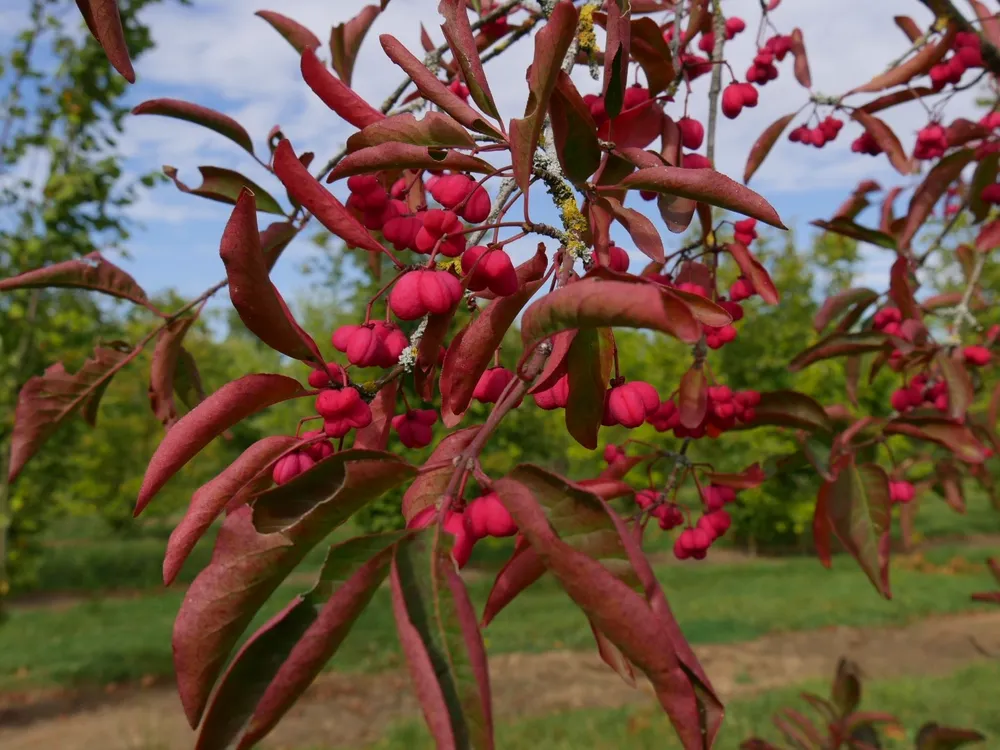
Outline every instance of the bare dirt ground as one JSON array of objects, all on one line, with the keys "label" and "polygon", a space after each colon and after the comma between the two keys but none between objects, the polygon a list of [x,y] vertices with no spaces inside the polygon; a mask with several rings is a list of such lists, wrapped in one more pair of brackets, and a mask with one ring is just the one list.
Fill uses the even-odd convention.
[{"label": "bare dirt ground", "polygon": [[[751,692],[829,676],[841,655],[856,660],[871,680],[916,674],[945,674],[1000,652],[1000,612],[931,618],[903,628],[881,629],[835,628],[773,635],[746,643],[702,646],[695,650],[723,700]],[[171,685],[151,685],[100,693],[56,693],[0,697],[0,747],[9,750],[51,748],[61,750],[185,750],[193,746],[193,734],[185,722]],[[419,709],[402,671],[372,675],[327,674],[320,678],[262,746],[270,750],[347,747],[356,748],[378,739],[391,723],[419,718]],[[508,654],[491,659],[491,679],[498,720],[576,709],[613,707],[653,700],[645,686],[630,688],[604,666],[595,654],[556,651],[539,654]],[[544,692],[536,691],[539,684],[547,685]]]}]

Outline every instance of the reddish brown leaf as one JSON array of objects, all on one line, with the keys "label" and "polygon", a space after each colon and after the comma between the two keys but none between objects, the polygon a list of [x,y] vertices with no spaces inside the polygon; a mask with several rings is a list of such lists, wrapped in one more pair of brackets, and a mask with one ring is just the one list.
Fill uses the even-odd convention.
[{"label": "reddish brown leaf", "polygon": [[794,74],[798,82],[805,88],[810,89],[812,85],[811,76],[802,33],[799,28],[794,28],[791,34],[791,52],[794,58]]},{"label": "reddish brown leaf", "polygon": [[549,112],[552,125],[556,151],[565,174],[575,184],[582,184],[598,169],[602,156],[602,151],[596,134],[597,128],[589,109],[568,74],[561,71],[549,103]]},{"label": "reddish brown leaf", "polygon": [[232,303],[247,328],[269,347],[287,356],[304,361],[312,361],[320,367],[325,367],[325,361],[314,340],[295,321],[277,289],[270,280],[259,237],[253,193],[244,188],[224,231],[219,252],[226,269]]},{"label": "reddish brown leaf", "polygon": [[[630,46],[631,40],[631,3],[615,1],[606,4],[607,17],[605,27],[607,32],[605,40],[603,82],[602,93],[607,114],[611,118],[617,117],[622,110],[625,90],[628,82],[628,67],[631,54]],[[556,57],[555,64],[558,65],[562,57]]]},{"label": "reddish brown leaf", "polygon": [[516,596],[540,579],[546,569],[540,558],[524,537],[518,537],[514,552],[497,575],[487,599],[481,620],[481,625],[484,629]]},{"label": "reddish brown leaf", "polygon": [[901,434],[939,444],[951,450],[959,460],[969,463],[982,463],[986,458],[986,449],[974,436],[968,428],[943,417],[911,414],[893,419],[885,426],[886,434]]},{"label": "reddish brown leaf", "polygon": [[815,431],[830,432],[834,429],[832,423],[824,408],[812,398],[802,393],[786,390],[761,393],[761,401],[755,408],[755,416],[752,426],[775,425]]},{"label": "reddish brown leaf", "polygon": [[892,250],[897,250],[897,241],[889,234],[862,226],[847,218],[836,218],[831,221],[813,220],[810,224],[832,233]]},{"label": "reddish brown leaf", "polygon": [[706,376],[703,370],[692,368],[685,373],[680,382],[678,396],[678,402],[681,424],[689,429],[693,429],[701,425],[706,413],[708,401],[707,392],[708,385]]},{"label": "reddish brown leaf", "polygon": [[116,0],[76,0],[78,8],[83,16],[89,30],[105,52],[108,59],[116,70],[130,83],[135,83],[135,73],[132,65]]},{"label": "reddish brown leaf", "polygon": [[938,93],[934,89],[925,87],[919,87],[904,89],[877,97],[859,108],[861,110],[869,114],[874,114],[878,112],[886,110],[899,104],[920,99],[933,94]]},{"label": "reddish brown leaf", "polygon": [[303,52],[300,64],[301,73],[305,82],[328,107],[349,123],[358,128],[364,128],[385,118],[384,114],[374,108],[344,83],[335,77],[319,59],[313,50],[308,49]]},{"label": "reddish brown leaf", "polygon": [[636,687],[635,675],[633,665],[617,646],[599,631],[591,621],[590,625],[598,650],[598,654],[605,663],[622,678],[625,683],[631,687]]},{"label": "reddish brown leaf", "polygon": [[391,35],[384,34],[379,37],[381,45],[390,59],[405,71],[414,83],[422,97],[435,104],[461,124],[479,132],[496,137],[502,137],[500,133],[469,105],[449,89],[419,60],[406,49],[403,44]]},{"label": "reddish brown leaf", "polygon": [[339,77],[347,86],[351,86],[354,65],[361,45],[371,25],[381,12],[379,6],[370,5],[364,7],[358,14],[345,23],[338,24],[332,28],[330,40],[331,64]]},{"label": "reddish brown leaf", "polygon": [[964,149],[949,155],[938,162],[929,172],[915,191],[911,199],[905,225],[899,240],[900,247],[905,248],[909,247],[917,232],[931,214],[934,207],[947,190],[950,185],[960,178],[961,172],[974,157],[974,150]]},{"label": "reddish brown leaf", "polygon": [[941,61],[951,48],[957,28],[952,24],[946,33],[935,43],[927,43],[914,55],[898,65],[876,76],[867,83],[849,93],[864,93],[881,91],[899,85],[906,84],[914,78],[924,75],[936,64]]},{"label": "reddish brown leaf", "polygon": [[651,283],[632,283],[591,278],[574,283],[546,295],[529,306],[522,319],[521,334],[525,350],[532,350],[544,339],[562,330],[604,327],[623,327],[656,330],[673,336],[687,343],[695,343],[701,337],[701,327],[688,306],[677,297],[663,294],[658,285]]},{"label": "reddish brown leaf", "polygon": [[499,119],[499,114],[488,84],[466,10],[467,0],[441,0],[437,11],[444,19],[441,29],[456,61],[461,69],[462,77],[469,89],[469,94],[480,110],[493,117]]},{"label": "reddish brown leaf", "polygon": [[822,565],[828,569],[832,567],[832,554],[831,545],[832,527],[829,515],[829,506],[830,482],[825,482],[820,488],[812,520],[812,535],[814,548]]},{"label": "reddish brown leaf", "polygon": [[713,484],[730,487],[734,489],[741,490],[754,488],[763,483],[767,479],[766,475],[758,463],[755,463],[740,473],[729,473],[707,472],[704,478]]},{"label": "reddish brown leaf", "polygon": [[861,287],[849,289],[831,296],[826,299],[814,318],[813,327],[818,333],[823,330],[844,311],[849,308],[863,305],[862,310],[876,300],[879,295],[871,289]]},{"label": "reddish brown leaf", "polygon": [[284,211],[274,198],[264,189],[238,172],[218,167],[204,166],[198,168],[202,176],[202,184],[196,188],[191,188],[177,178],[177,170],[170,166],[164,166],[163,171],[174,183],[178,189],[184,192],[234,206],[243,189],[249,189],[255,194],[257,202],[257,210],[271,214],[284,215]]},{"label": "reddish brown leaf", "polygon": [[300,54],[307,50],[314,51],[320,47],[321,43],[318,37],[306,27],[290,18],[272,11],[261,10],[254,13],[268,23],[286,39],[296,51]]},{"label": "reddish brown leaf", "polygon": [[879,146],[886,154],[894,168],[902,175],[910,175],[914,170],[914,166],[912,161],[906,154],[896,135],[886,123],[870,114],[859,109],[853,112],[852,118],[862,125]]},{"label": "reddish brown leaf", "polygon": [[244,502],[253,493],[267,486],[272,481],[268,469],[282,455],[302,441],[293,436],[267,436],[252,444],[231,464],[217,476],[195,491],[185,515],[171,533],[164,556],[163,571],[164,585],[170,585],[179,573],[183,564],[198,541],[227,506],[241,498]]},{"label": "reddish brown leaf", "polygon": [[402,500],[402,512],[407,523],[426,508],[433,507],[441,500],[454,472],[453,460],[465,450],[476,436],[479,430],[479,425],[474,425],[454,432],[446,436],[440,441],[426,461],[424,467],[436,467],[430,470],[423,470],[406,491]]},{"label": "reddish brown leaf", "polygon": [[153,310],[145,292],[127,272],[104,258],[99,252],[94,252],[77,259],[62,262],[39,268],[0,280],[0,291],[30,288],[73,288],[97,291],[115,297],[126,300]]},{"label": "reddish brown leaf", "polygon": [[975,396],[974,387],[970,375],[963,362],[949,355],[945,350],[941,350],[935,358],[947,386],[948,400],[948,416],[960,421],[964,418]]},{"label": "reddish brown leaf", "polygon": [[791,113],[778,119],[766,128],[753,145],[750,151],[744,173],[744,182],[747,183],[763,162],[779,138],[796,115],[796,113]]},{"label": "reddish brown leaf", "polygon": [[135,514],[139,514],[153,497],[171,477],[213,439],[229,428],[251,415],[271,405],[308,394],[295,379],[275,374],[251,374],[224,385],[178,421],[162,440],[148,465],[138,497]]},{"label": "reddish brown leaf", "polygon": [[366,174],[384,170],[401,169],[446,169],[459,172],[474,172],[487,174],[494,172],[494,167],[484,161],[470,155],[452,151],[444,152],[424,146],[401,143],[386,142],[379,145],[361,149],[345,156],[330,173],[327,179],[328,182],[358,174]]},{"label": "reddish brown leaf", "polygon": [[163,328],[158,336],[152,359],[148,392],[152,410],[157,419],[169,429],[177,420],[178,416],[174,398],[174,379],[184,337],[196,318],[189,316],[176,319],[170,322]]},{"label": "reddish brown leaf", "polygon": [[81,408],[95,410],[100,399],[114,375],[132,360],[139,350],[127,352],[105,347],[96,347],[93,354],[76,373],[68,373],[61,363],[52,364],[41,376],[32,376],[19,391],[10,441],[10,455],[7,481],[13,482],[28,461],[64,422]]},{"label": "reddish brown leaf", "polygon": [[293,239],[297,236],[298,230],[291,222],[274,222],[260,233],[260,242],[266,265],[269,272]]},{"label": "reddish brown leaf", "polygon": [[994,152],[986,155],[979,161],[970,184],[968,192],[970,209],[977,222],[982,222],[988,215],[991,206],[982,200],[982,191],[986,186],[995,182],[1000,166],[1000,153]]},{"label": "reddish brown leaf", "polygon": [[469,132],[450,117],[431,110],[418,120],[410,112],[391,116],[365,127],[362,131],[351,136],[347,142],[348,151],[353,151],[390,142],[403,143],[419,146],[434,147],[462,147],[473,148],[476,144]]},{"label": "reddish brown leaf", "polygon": [[[650,18],[631,19],[629,25],[630,35],[629,52],[633,60],[641,66],[646,77],[647,86],[651,96],[655,96],[664,91],[674,79],[675,73],[670,48],[663,37],[663,33],[655,21]],[[594,22],[603,28],[607,28],[607,13],[594,13]],[[632,13],[636,13],[636,4],[632,2]]]},{"label": "reddish brown leaf", "polygon": [[370,425],[357,431],[353,445],[354,449],[368,449],[382,451],[386,450],[391,430],[391,420],[395,416],[398,385],[398,381],[393,381],[380,388],[375,398],[371,403],[372,421]]},{"label": "reddish brown leaf", "polygon": [[464,413],[470,402],[477,383],[492,361],[494,353],[518,314],[540,287],[547,265],[546,256],[536,254],[532,279],[512,295],[493,300],[454,338],[446,354],[442,368],[440,388],[443,408],[456,415]]},{"label": "reddish brown leaf", "polygon": [[981,228],[976,239],[975,246],[978,251],[984,253],[992,251],[1000,246],[1000,220],[993,220]]},{"label": "reddish brown leaf", "polygon": [[744,214],[758,219],[769,225],[784,229],[779,216],[766,200],[753,191],[712,169],[688,169],[665,166],[641,169],[623,179],[614,189],[631,189],[651,191],[681,196]]},{"label": "reddish brown leaf", "polygon": [[658,231],[649,219],[640,212],[623,206],[620,202],[612,198],[608,197],[600,199],[602,204],[606,205],[615,218],[627,231],[638,249],[649,258],[655,262],[664,262],[664,248]]},{"label": "reddish brown leaf", "polygon": [[246,130],[234,119],[216,111],[199,105],[176,99],[162,98],[145,101],[132,109],[132,115],[159,115],[183,120],[197,124],[212,130],[234,142],[250,153],[254,153],[252,140]]},{"label": "reddish brown leaf", "polygon": [[991,12],[980,0],[969,0],[970,4],[973,8],[980,23],[983,35],[990,44],[995,47],[1000,48],[1000,21],[995,14]]},{"label": "reddish brown leaf", "polygon": [[534,59],[527,73],[529,95],[523,118],[512,120],[510,124],[510,142],[515,180],[523,192],[527,193],[532,170],[533,160],[546,113],[561,70],[561,65],[576,32],[578,11],[569,0],[560,0],[546,23],[535,36]]},{"label": "reddish brown leaf", "polygon": [[[546,359],[543,369],[527,393],[533,394],[539,391],[546,390],[554,385],[556,381],[566,373],[567,366],[566,361],[568,352],[571,344],[576,335],[576,331],[571,330],[558,333],[551,337],[552,351]],[[525,362],[521,361],[518,367],[518,376],[525,380],[526,378],[523,367]]]},{"label": "reddish brown leaf", "polygon": [[730,243],[727,248],[741,270],[742,274],[750,280],[763,301],[769,304],[776,305],[780,300],[778,292],[766,269],[742,243]]},{"label": "reddish brown leaf", "polygon": [[613,361],[614,340],[609,328],[588,328],[577,332],[570,345],[567,358],[569,396],[565,411],[565,423],[569,434],[583,446],[591,450],[596,449],[598,434],[604,412],[605,395],[608,387]]},{"label": "reddish brown leaf", "polygon": [[890,344],[891,340],[887,335],[877,331],[863,331],[858,333],[835,333],[822,339],[796,356],[789,364],[789,370],[795,372],[821,360],[848,355],[858,354],[880,350]]},{"label": "reddish brown leaf", "polygon": [[978,731],[968,729],[964,729],[941,726],[935,723],[927,723],[918,731],[915,744],[916,750],[954,750],[967,744],[985,741],[986,737]]},{"label": "reddish brown leaf", "polygon": [[920,28],[912,18],[900,15],[894,17],[894,21],[899,28],[903,31],[911,42],[915,42],[922,37],[922,32]]},{"label": "reddish brown leaf", "polygon": [[277,145],[274,156],[274,169],[275,173],[291,194],[331,232],[345,241],[350,246],[360,248],[376,254],[385,251],[364,226],[327,190],[312,176],[295,155],[293,148],[287,139]]},{"label": "reddish brown leaf", "polygon": [[893,264],[890,274],[890,297],[905,318],[919,319],[920,313],[914,298],[910,281],[909,260],[901,254]]}]

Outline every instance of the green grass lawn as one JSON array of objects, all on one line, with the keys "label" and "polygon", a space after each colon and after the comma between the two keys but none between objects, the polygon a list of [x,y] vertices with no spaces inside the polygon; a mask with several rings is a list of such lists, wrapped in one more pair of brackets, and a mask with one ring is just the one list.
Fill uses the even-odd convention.
[{"label": "green grass lawn", "polygon": [[[968,747],[1000,748],[1000,712],[996,711],[1000,676],[1000,664],[994,661],[977,665],[943,677],[925,677],[872,682],[864,686],[861,710],[891,712],[902,722],[904,734],[883,736],[884,750],[911,750],[916,730],[929,720],[943,725],[975,729],[987,736],[986,742]],[[612,709],[592,709],[561,713],[503,724],[497,727],[497,747],[513,750],[543,748],[547,750],[620,750],[667,750],[680,747],[668,721],[655,705],[644,705]],[[812,717],[811,709],[798,696],[803,689],[827,696],[829,681],[767,692],[754,697],[730,701],[717,747],[721,750],[735,750],[743,740],[751,736],[761,736],[784,747],[788,745],[770,722],[772,714],[781,707],[790,706]],[[384,740],[370,750],[413,750],[433,747],[423,726],[414,723],[393,728]]]},{"label": "green grass lawn", "polygon": [[[776,631],[810,629],[834,624],[852,626],[901,624],[933,614],[984,608],[969,601],[969,594],[996,586],[985,569],[953,575],[896,569],[893,574],[894,601],[881,600],[852,560],[839,556],[829,572],[812,559],[798,558],[733,565],[662,565],[657,571],[686,634],[693,643],[736,642]],[[0,690],[54,684],[103,683],[171,674],[170,630],[184,592],[173,590],[136,597],[96,599],[70,607],[14,610],[0,629]],[[592,637],[585,619],[551,579],[545,578],[519,597],[486,631],[488,647],[493,653],[593,648]],[[348,671],[373,671],[400,666],[401,659],[386,590],[381,590],[330,667]],[[262,611],[258,623],[307,586],[284,585]],[[473,600],[481,607],[492,581],[480,576],[469,584]]]}]

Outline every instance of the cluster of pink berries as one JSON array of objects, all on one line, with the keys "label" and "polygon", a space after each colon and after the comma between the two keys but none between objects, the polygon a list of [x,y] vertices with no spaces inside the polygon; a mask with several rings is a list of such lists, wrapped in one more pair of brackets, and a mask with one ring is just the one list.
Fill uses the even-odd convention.
[{"label": "cluster of pink berries", "polygon": [[851,147],[852,152],[874,156],[880,155],[884,151],[871,134],[866,130],[857,138],[852,142]]},{"label": "cluster of pink berries", "polygon": [[759,392],[751,390],[734,392],[727,386],[711,386],[707,390],[707,407],[702,422],[692,429],[681,424],[679,409],[674,399],[663,401],[653,414],[648,417],[648,422],[659,432],[672,431],[677,438],[700,438],[706,436],[715,439],[728,430],[732,429],[739,423],[751,423],[755,417],[755,407],[760,403],[761,397]]},{"label": "cluster of pink berries", "polygon": [[793,129],[788,136],[789,141],[821,148],[836,138],[844,124],[842,120],[829,115],[816,127],[812,128],[802,125]]},{"label": "cluster of pink berries", "polygon": [[289,453],[278,460],[275,464],[272,471],[272,478],[275,484],[280,485],[287,483],[300,474],[311,468],[318,462],[333,454],[334,450],[332,445],[320,429],[302,434],[302,439],[312,441],[301,449]]},{"label": "cluster of pink berries", "polygon": [[[519,531],[512,516],[495,493],[490,492],[469,502],[463,511],[447,510],[442,527],[444,531],[454,537],[451,554],[459,568],[464,567],[470,558],[474,545],[480,540],[487,537],[511,537]],[[424,509],[414,516],[406,526],[412,529],[426,528],[432,524],[438,511],[434,506]]]},{"label": "cluster of pink berries", "polygon": [[[738,34],[742,32],[746,29],[746,23],[740,17],[732,17],[725,20],[725,34],[726,40],[731,40]],[[698,47],[701,51],[710,56],[713,54],[715,41],[715,37],[713,32],[709,31],[701,35],[699,40]],[[668,28],[673,29],[672,25]],[[672,39],[672,30],[670,34]]]},{"label": "cluster of pink berries", "polygon": [[939,123],[934,122],[919,130],[913,154],[914,158],[918,160],[930,160],[942,157],[949,147],[947,132]]},{"label": "cluster of pink berries", "polygon": [[776,35],[766,41],[764,47],[759,50],[746,74],[746,80],[751,83],[762,86],[778,77],[778,70],[775,64],[775,60],[782,61],[791,50],[793,45],[791,36],[783,35]]},{"label": "cluster of pink berries", "polygon": [[[361,325],[346,325],[339,328],[331,335],[332,343],[335,349],[345,354],[347,359],[351,364],[364,368],[374,367],[387,368],[394,366],[402,353],[409,345],[407,337],[395,324],[377,321]],[[321,371],[317,376],[322,377]]]},{"label": "cluster of pink berries", "polygon": [[976,32],[959,32],[953,40],[951,57],[933,66],[929,72],[932,88],[936,91],[941,89],[948,84],[958,85],[967,69],[983,67],[983,61],[980,40]]}]

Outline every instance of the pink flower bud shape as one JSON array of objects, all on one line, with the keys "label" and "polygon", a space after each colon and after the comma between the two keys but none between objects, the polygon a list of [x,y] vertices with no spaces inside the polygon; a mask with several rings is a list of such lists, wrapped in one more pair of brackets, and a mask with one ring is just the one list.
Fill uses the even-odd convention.
[{"label": "pink flower bud shape", "polygon": [[391,310],[400,320],[415,320],[426,314],[427,310],[421,299],[420,289],[422,277],[429,272],[418,270],[406,273],[396,281],[389,295],[388,303]]},{"label": "pink flower bud shape", "polygon": [[334,362],[329,362],[327,366],[326,372],[316,369],[311,371],[308,376],[308,384],[314,388],[327,388],[327,387],[344,385],[344,381],[343,372],[340,366]]},{"label": "pink flower bud shape", "polygon": [[487,279],[487,288],[499,297],[510,296],[519,290],[519,284],[516,271],[510,258],[505,251],[499,248],[494,248],[488,252],[479,265]]},{"label": "pink flower bud shape", "polygon": [[387,221],[382,228],[383,237],[392,244],[397,251],[405,250],[417,251],[416,244],[416,237],[423,226],[422,219],[417,216],[398,216]]},{"label": "pink flower bud shape", "polygon": [[272,471],[272,478],[275,484],[280,485],[288,482],[315,465],[315,461],[308,455],[304,453],[296,451],[283,457],[276,462]]},{"label": "pink flower bud shape", "polygon": [[613,243],[609,247],[609,253],[610,257],[609,268],[614,271],[624,273],[628,271],[630,260],[627,251]]},{"label": "pink flower bud shape", "polygon": [[737,34],[743,32],[746,28],[746,24],[741,18],[733,16],[727,19],[725,23],[726,34],[728,39],[732,39]]},{"label": "pink flower bud shape", "polygon": [[553,410],[559,408],[565,408],[569,399],[569,392],[568,375],[563,375],[549,388],[545,390],[536,392],[533,397],[537,406],[544,410]]},{"label": "pink flower bud shape", "polygon": [[451,552],[453,558],[459,568],[463,568],[467,563],[471,555],[475,540],[467,531],[464,516],[460,513],[448,512],[442,526],[443,530],[455,537]]},{"label": "pink flower bud shape", "polygon": [[478,381],[472,397],[484,404],[496,403],[515,375],[504,367],[493,367],[485,371]]},{"label": "pink flower bud shape", "polygon": [[685,117],[680,119],[677,123],[680,133],[682,145],[689,150],[695,150],[701,147],[704,140],[705,131],[703,125],[698,121],[689,117]]},{"label": "pink flower bud shape", "polygon": [[381,341],[385,349],[386,356],[378,366],[385,367],[391,367],[395,365],[403,351],[409,346],[409,341],[406,335],[395,324],[378,321],[373,324],[375,333]]},{"label": "pink flower bud shape", "polygon": [[730,84],[724,89],[721,100],[721,108],[724,115],[730,119],[735,119],[740,113],[744,106],[744,93],[739,84]]},{"label": "pink flower bud shape", "polygon": [[653,386],[641,381],[635,381],[612,388],[607,398],[606,407],[608,413],[614,424],[619,424],[628,428],[636,428],[645,422],[647,417],[656,412],[660,404],[660,399]]},{"label": "pink flower bud shape", "polygon": [[433,198],[446,209],[451,210],[463,202],[470,193],[475,185],[475,181],[460,172],[441,176],[430,191]]},{"label": "pink flower bud shape", "polygon": [[472,512],[475,506],[475,515],[470,519],[469,528],[478,532],[483,532],[476,535],[480,538],[485,536],[498,537],[508,537],[517,534],[517,526],[513,518],[496,493],[491,492],[474,500],[467,509],[467,513]]},{"label": "pink flower bud shape", "polygon": [[[312,443],[303,449],[314,461],[318,462],[328,457],[334,453],[333,445],[326,439]],[[325,433],[321,430],[314,430],[303,433],[301,437],[307,440],[319,438],[321,436],[325,437]]]},{"label": "pink flower bud shape", "polygon": [[424,253],[431,253],[437,245],[439,253],[449,257],[458,257],[465,249],[465,236],[461,234],[463,226],[460,220],[453,212],[437,209],[432,209],[423,213],[422,217],[423,225],[415,237],[415,244],[418,251]]},{"label": "pink flower bud shape", "polygon": [[759,98],[757,89],[751,83],[739,83],[734,85],[739,86],[742,97],[743,106],[749,108],[753,108],[757,106]]},{"label": "pink flower bud shape", "polygon": [[469,92],[468,86],[456,79],[448,85],[449,90],[465,102],[468,102]]},{"label": "pink flower bud shape", "polygon": [[963,349],[963,356],[966,363],[973,366],[984,366],[990,363],[991,357],[991,353],[986,347],[980,346],[968,346]]},{"label": "pink flower bud shape", "polygon": [[437,413],[433,410],[411,410],[405,413],[395,416],[390,423],[399,436],[401,442],[408,448],[417,449],[425,447],[431,443],[433,438],[432,425],[437,421]]},{"label": "pink flower bud shape", "polygon": [[492,208],[492,203],[489,195],[483,186],[476,186],[461,212],[462,217],[471,224],[479,224],[483,222],[488,218]]},{"label": "pink flower bud shape", "polygon": [[388,358],[388,354],[382,341],[375,331],[373,325],[360,326],[353,332],[345,353],[349,362],[360,367],[382,366],[383,362]]},{"label": "pink flower bud shape", "polygon": [[316,410],[324,419],[324,432],[331,437],[338,438],[344,437],[353,427],[359,429],[369,425],[372,420],[371,409],[354,388],[344,388],[340,390],[325,390],[317,397]]},{"label": "pink flower bud shape", "polygon": [[489,281],[485,268],[484,261],[484,255],[490,251],[487,247],[479,245],[468,248],[462,255],[461,265],[463,274],[467,275],[471,273],[468,283],[468,288],[472,291],[477,292],[486,289]]}]

